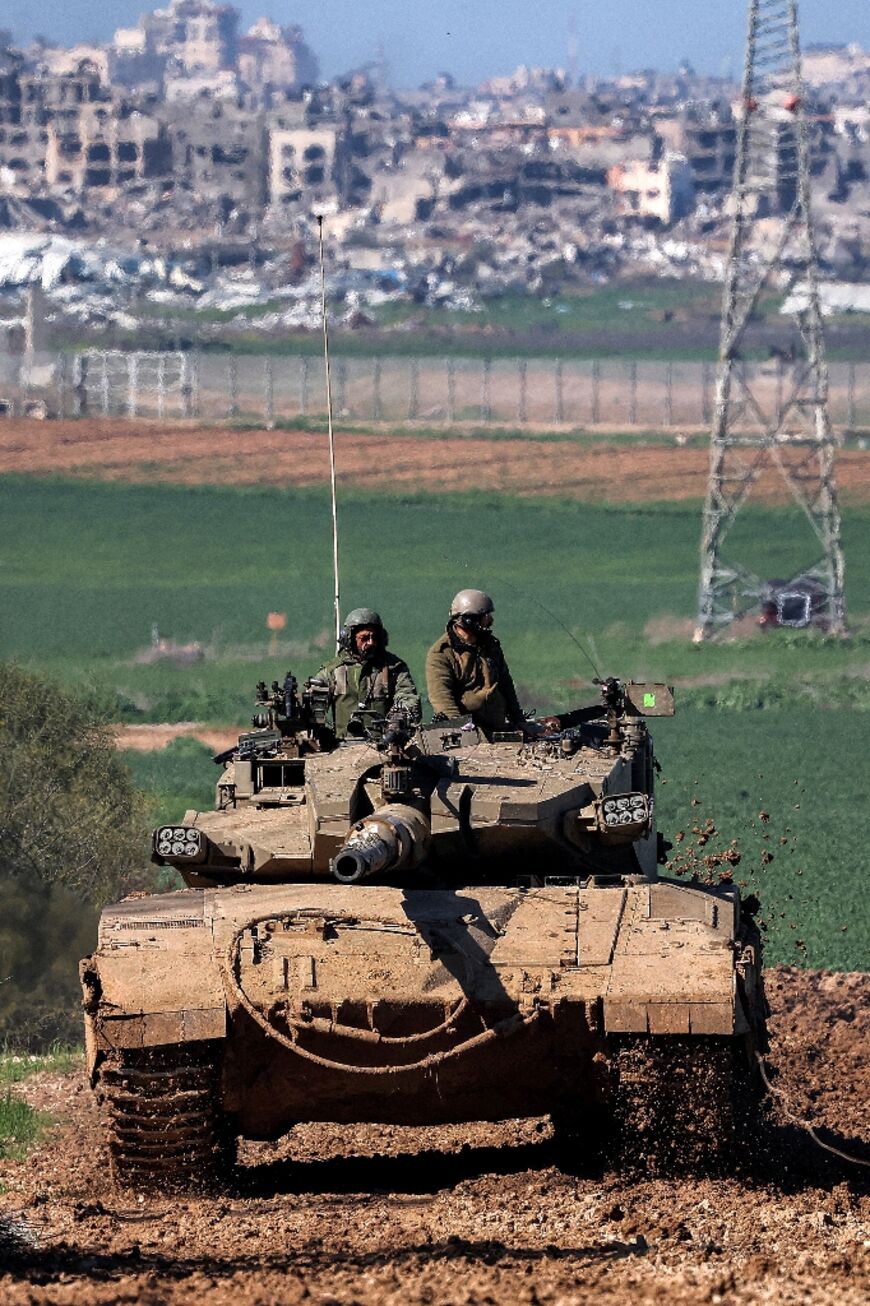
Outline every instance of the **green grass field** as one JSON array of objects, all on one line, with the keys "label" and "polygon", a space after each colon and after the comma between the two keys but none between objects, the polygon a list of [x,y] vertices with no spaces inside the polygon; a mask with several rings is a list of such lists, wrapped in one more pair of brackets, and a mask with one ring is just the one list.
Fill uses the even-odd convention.
[{"label": "green grass field", "polygon": [[[869,967],[870,912],[862,815],[870,658],[868,509],[848,511],[844,525],[852,638],[844,641],[784,632],[696,648],[688,639],[697,585],[699,505],[612,506],[467,496],[345,496],[341,506],[344,606],[374,602],[390,625],[391,641],[421,680],[425,649],[442,627],[451,593],[465,585],[483,585],[496,596],[497,624],[524,701],[542,709],[590,700],[594,672],[662,678],[680,684],[678,717],[655,725],[664,774],[659,796],[659,826],[669,834],[711,816],[727,841],[736,837],[745,855],[736,873],[763,897],[770,959],[847,969]],[[328,497],[322,492],[114,485],[6,478],[0,482],[0,506],[6,527],[0,547],[0,655],[95,688],[116,715],[129,720],[196,720],[246,724],[255,681],[293,671],[304,679],[329,652],[331,637]],[[185,740],[156,755],[128,755],[136,780],[155,797],[154,821],[211,801],[216,773],[206,749]],[[769,576],[787,573],[795,557],[816,560],[805,526],[795,512],[758,509],[743,513],[734,553]],[[190,668],[136,663],[155,622],[169,638],[202,641],[207,660]],[[287,612],[286,644],[270,657],[265,618],[273,610]]]}]

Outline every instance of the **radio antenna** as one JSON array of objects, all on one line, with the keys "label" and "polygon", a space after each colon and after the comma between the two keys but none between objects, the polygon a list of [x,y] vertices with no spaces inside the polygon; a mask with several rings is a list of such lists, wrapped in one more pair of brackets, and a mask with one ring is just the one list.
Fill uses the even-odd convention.
[{"label": "radio antenna", "polygon": [[338,650],[341,630],[339,553],[336,484],[336,469],[330,358],[325,276],[323,228],[323,215],[317,215],[319,246],[320,281],[321,287],[321,309],[324,353],[328,438],[330,469],[334,589],[334,611],[336,650]]}]

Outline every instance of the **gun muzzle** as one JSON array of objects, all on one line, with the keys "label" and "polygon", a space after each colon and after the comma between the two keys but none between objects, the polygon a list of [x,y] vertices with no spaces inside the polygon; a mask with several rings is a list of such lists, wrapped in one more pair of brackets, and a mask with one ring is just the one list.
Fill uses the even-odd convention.
[{"label": "gun muzzle", "polygon": [[418,864],[425,854],[430,835],[429,820],[418,809],[402,804],[390,804],[379,809],[355,825],[344,844],[330,863],[331,872],[340,883],[353,884],[378,873]]}]

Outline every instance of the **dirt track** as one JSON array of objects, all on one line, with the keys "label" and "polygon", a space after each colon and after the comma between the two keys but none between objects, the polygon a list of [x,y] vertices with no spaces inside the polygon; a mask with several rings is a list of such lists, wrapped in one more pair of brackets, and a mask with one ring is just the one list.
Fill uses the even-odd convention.
[{"label": "dirt track", "polygon": [[150,752],[162,749],[175,740],[181,738],[193,738],[218,752],[237,744],[239,736],[238,728],[213,728],[194,722],[171,724],[119,724],[112,726],[119,749],[127,749],[137,752]]},{"label": "dirt track", "polygon": [[[277,1145],[246,1146],[238,1190],[224,1199],[145,1200],[112,1192],[104,1178],[92,1097],[81,1075],[41,1077],[21,1086],[33,1104],[54,1112],[62,1121],[27,1162],[0,1164],[0,1300],[10,1305],[43,1302],[81,1306],[119,1301],[228,1304],[317,1302],[318,1306],[515,1303],[578,1306],[582,1303],[757,1303],[864,1306],[870,1295],[870,1171],[821,1154],[782,1119],[771,1129],[771,1154],[737,1179],[626,1183],[614,1174],[563,1175],[546,1121],[412,1131],[390,1127],[303,1126]],[[812,1117],[824,1137],[867,1159],[867,1091],[870,1080],[870,975],[837,976],[780,969],[769,974],[773,1043],[770,1061],[798,1113]]]},{"label": "dirt track", "polygon": [[[710,461],[707,448],[618,443],[601,434],[598,444],[517,439],[481,439],[455,432],[442,438],[372,433],[340,436],[339,476],[343,484],[366,488],[445,491],[470,489],[624,502],[703,499]],[[122,421],[15,421],[0,424],[0,473],[80,475],[104,480],[248,485],[309,486],[324,483],[329,475],[326,436],[292,431],[240,431],[221,427]],[[842,500],[853,504],[870,502],[870,454],[850,449],[838,455],[837,472]],[[791,497],[778,473],[766,471],[753,491],[753,498],[770,503],[786,503]]]}]

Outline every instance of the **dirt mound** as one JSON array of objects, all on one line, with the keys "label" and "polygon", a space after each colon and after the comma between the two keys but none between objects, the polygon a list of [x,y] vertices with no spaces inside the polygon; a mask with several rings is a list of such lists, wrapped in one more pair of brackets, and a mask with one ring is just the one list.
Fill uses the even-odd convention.
[{"label": "dirt mound", "polygon": [[[625,1182],[611,1173],[571,1176],[561,1172],[547,1121],[423,1129],[306,1125],[275,1145],[245,1145],[238,1191],[222,1199],[146,1200],[115,1193],[107,1185],[92,1097],[82,1075],[41,1077],[22,1086],[33,1104],[56,1114],[61,1123],[26,1162],[4,1162],[0,1198],[0,1298],[5,1303],[85,1304],[124,1301],[235,1304],[315,1301],[322,1306],[448,1302],[573,1306],[582,1303],[791,1303],[862,1306],[869,1294],[870,1194],[868,1171],[824,1155],[778,1117],[770,1149],[738,1179]],[[870,1045],[870,975],[835,975],[782,968],[769,972],[773,1072],[797,1113],[812,1117],[822,1136],[868,1158],[866,1110]]]},{"label": "dirt mound", "polygon": [[[444,437],[375,431],[340,435],[339,473],[343,484],[362,488],[449,491],[475,489],[534,496],[559,496],[591,501],[636,502],[704,499],[709,469],[708,449],[613,441],[603,433],[595,444],[527,439],[482,438],[445,429]],[[105,480],[249,485],[310,486],[326,483],[329,474],[326,437],[315,433],[283,430],[239,432],[231,428],[160,422],[83,420],[48,422],[17,421],[0,425],[0,472],[84,476]],[[840,495],[846,503],[870,503],[870,455],[850,449],[838,453],[837,472]],[[753,500],[781,504],[792,501],[782,477],[767,468],[753,489]],[[786,461],[800,456],[800,450],[784,453]]]}]

